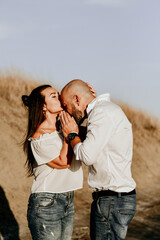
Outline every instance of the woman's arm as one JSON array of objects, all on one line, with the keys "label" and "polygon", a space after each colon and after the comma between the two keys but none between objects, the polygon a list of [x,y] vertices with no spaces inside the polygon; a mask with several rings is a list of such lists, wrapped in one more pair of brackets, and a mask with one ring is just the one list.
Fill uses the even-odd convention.
[{"label": "woman's arm", "polygon": [[[53,168],[59,169],[63,169],[71,167],[70,166],[70,164],[65,165],[55,164],[55,163],[51,161],[52,162],[47,163],[47,165]],[[53,159],[53,161],[54,161],[54,160]]]},{"label": "woman's arm", "polygon": [[70,148],[68,144],[64,139],[64,143],[59,156],[48,163],[46,164],[49,166],[53,168],[62,169],[71,167],[70,166],[73,154],[73,152],[71,148]]}]

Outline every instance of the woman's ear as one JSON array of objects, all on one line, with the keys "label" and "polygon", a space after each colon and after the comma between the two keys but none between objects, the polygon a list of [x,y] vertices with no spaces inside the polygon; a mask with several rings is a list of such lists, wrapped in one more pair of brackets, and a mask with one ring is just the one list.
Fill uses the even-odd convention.
[{"label": "woman's ear", "polygon": [[47,109],[46,104],[44,104],[43,109],[43,110],[45,113]]},{"label": "woman's ear", "polygon": [[79,106],[80,104],[80,99],[78,95],[74,95],[73,98],[74,103]]}]

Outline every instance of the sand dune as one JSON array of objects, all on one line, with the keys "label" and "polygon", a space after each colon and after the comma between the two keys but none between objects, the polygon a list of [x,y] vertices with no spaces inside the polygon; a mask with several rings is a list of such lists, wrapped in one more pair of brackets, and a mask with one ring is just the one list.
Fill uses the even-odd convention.
[{"label": "sand dune", "polygon": [[[30,92],[32,88],[38,85],[34,80],[20,74],[7,73],[5,74],[0,74],[0,128],[1,146],[0,169],[0,239],[22,239],[27,240],[31,239],[27,225],[26,214],[28,198],[30,193],[30,187],[32,183],[32,178],[27,178],[24,166],[25,160],[21,143],[25,133],[27,121],[26,120],[26,112],[21,102],[21,95]],[[122,107],[127,116],[132,123],[134,136],[134,151],[132,168],[133,176],[137,183],[138,202],[137,213],[129,229],[128,235],[127,239],[160,239],[159,229],[160,209],[159,187],[160,175],[160,125],[156,119],[141,112],[122,104]],[[89,239],[89,209],[91,201],[91,191],[88,187],[86,182],[87,176],[87,168],[84,166],[84,188],[75,193],[75,204],[76,212],[73,239]],[[13,234],[18,237],[9,237]]]}]

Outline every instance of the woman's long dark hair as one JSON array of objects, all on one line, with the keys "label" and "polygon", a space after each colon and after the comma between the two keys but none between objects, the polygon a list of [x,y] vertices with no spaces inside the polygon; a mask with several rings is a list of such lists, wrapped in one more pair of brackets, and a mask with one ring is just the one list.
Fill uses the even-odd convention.
[{"label": "woman's long dark hair", "polygon": [[27,154],[27,159],[25,164],[27,168],[27,172],[28,176],[32,176],[33,174],[33,168],[35,160],[31,150],[30,141],[27,140],[35,133],[35,132],[39,126],[45,119],[43,111],[43,107],[45,103],[45,98],[41,93],[43,90],[49,87],[52,87],[49,85],[42,85],[32,90],[31,94],[29,96],[25,95],[22,96],[22,100],[24,105],[27,107],[28,107],[28,129],[23,145],[24,152]]}]

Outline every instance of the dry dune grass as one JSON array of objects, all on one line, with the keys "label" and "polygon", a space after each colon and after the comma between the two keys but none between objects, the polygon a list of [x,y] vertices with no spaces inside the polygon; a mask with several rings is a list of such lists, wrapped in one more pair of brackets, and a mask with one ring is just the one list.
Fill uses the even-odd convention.
[{"label": "dry dune grass", "polygon": [[132,168],[133,176],[135,177],[138,187],[138,188],[142,188],[150,186],[158,184],[160,179],[160,173],[159,175],[160,169],[160,125],[157,119],[154,118],[140,111],[135,110],[130,107],[123,105],[122,108],[126,114],[131,123],[132,123],[134,140],[133,161]]},{"label": "dry dune grass", "polygon": [[[1,114],[0,123],[1,144],[0,171],[0,238],[8,239],[6,236],[13,233],[13,232],[19,234],[20,238],[26,240],[31,239],[27,226],[26,213],[28,198],[30,191],[30,187],[32,182],[32,178],[27,178],[24,166],[25,161],[25,157],[23,153],[21,143],[25,133],[27,121],[26,120],[26,112],[22,104],[21,99],[21,94],[28,94],[33,88],[39,84],[34,81],[34,79],[18,73],[0,73],[0,116]],[[155,119],[126,105],[122,105],[122,107],[127,116],[132,123],[134,136],[134,150],[132,172],[137,184],[137,188],[140,200],[142,198],[141,191],[152,192],[157,193],[159,190],[158,184],[160,179],[159,173],[160,161],[160,123]],[[91,199],[91,192],[87,185],[87,169],[84,165],[84,189],[75,192],[75,206],[76,210],[75,223],[75,228],[73,236],[73,239],[89,239],[88,231],[89,223],[89,211]],[[143,218],[140,221],[141,215],[144,210],[145,205],[142,206],[139,202],[138,215],[134,224],[140,223],[145,225]],[[136,237],[128,239],[144,239]],[[159,199],[155,201],[159,205]],[[147,209],[146,216],[149,214]],[[151,209],[156,210],[149,205]]]},{"label": "dry dune grass", "polygon": [[[1,190],[3,194],[3,201],[1,198],[0,205],[2,201],[4,206],[1,206],[0,211],[0,230],[5,240],[5,234],[8,234],[8,232],[12,232],[12,223],[13,219],[8,217],[11,208],[14,214],[16,220],[21,226],[22,236],[25,231],[26,221],[24,217],[26,214],[26,207],[29,190],[29,186],[31,183],[31,179],[27,179],[25,174],[24,163],[25,159],[23,153],[22,148],[20,144],[22,142],[26,127],[26,114],[21,102],[21,95],[30,91],[36,84],[35,82],[26,78],[23,79],[20,75],[16,74],[0,74],[0,114],[1,116],[0,121],[1,151],[0,164],[1,168],[0,172],[0,184]],[[3,214],[2,210],[5,206],[6,210]],[[7,199],[9,202],[9,208],[8,206]],[[5,229],[9,227],[9,231]]]}]

